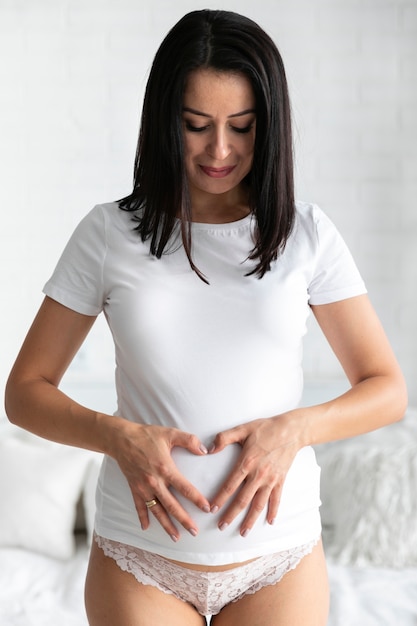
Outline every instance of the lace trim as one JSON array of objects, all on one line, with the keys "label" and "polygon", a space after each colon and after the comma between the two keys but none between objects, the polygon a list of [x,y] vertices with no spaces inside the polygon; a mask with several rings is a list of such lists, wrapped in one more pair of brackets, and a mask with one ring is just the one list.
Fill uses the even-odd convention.
[{"label": "lace trim", "polygon": [[227,603],[239,601],[245,594],[253,594],[264,587],[278,583],[284,575],[295,568],[303,558],[312,551],[318,539],[301,546],[269,555],[263,556],[245,565],[219,572],[193,570],[173,563],[162,556],[148,552],[132,546],[104,538],[95,534],[94,539],[105,555],[115,560],[120,569],[129,572],[142,584],[154,586],[165,593],[174,595],[182,601],[191,603],[201,615],[216,615]]}]

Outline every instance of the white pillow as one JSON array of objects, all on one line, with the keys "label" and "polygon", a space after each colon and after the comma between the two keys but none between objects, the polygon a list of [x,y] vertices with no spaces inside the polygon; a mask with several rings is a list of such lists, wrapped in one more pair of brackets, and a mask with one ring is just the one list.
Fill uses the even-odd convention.
[{"label": "white pillow", "polygon": [[90,453],[78,449],[49,442],[36,443],[34,439],[11,436],[0,441],[0,547],[19,547],[57,558],[66,559],[74,555],[75,545],[73,530],[75,519],[77,502],[81,494]]},{"label": "white pillow", "polygon": [[376,434],[324,447],[318,453],[318,459],[322,469],[322,508],[323,534],[327,555],[339,564],[346,565],[396,567],[417,567],[417,447],[414,424],[406,423],[383,429]]}]

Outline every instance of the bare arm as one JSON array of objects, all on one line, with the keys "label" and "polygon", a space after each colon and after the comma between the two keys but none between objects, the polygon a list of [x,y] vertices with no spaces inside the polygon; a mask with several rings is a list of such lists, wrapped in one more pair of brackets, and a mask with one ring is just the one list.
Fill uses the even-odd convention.
[{"label": "bare arm", "polygon": [[108,451],[105,439],[106,430],[97,427],[99,420],[108,421],[105,417],[74,402],[57,388],[64,374],[94,323],[96,317],[79,314],[46,297],[21,348],[6,385],[5,402],[6,413],[11,422],[40,436],[58,442],[103,452]]},{"label": "bare arm", "polygon": [[46,297],[29,331],[6,384],[5,405],[7,414],[11,422],[40,436],[58,442],[108,454],[116,460],[130,485],[141,524],[144,529],[150,524],[145,501],[156,497],[161,503],[151,511],[171,537],[175,540],[180,536],[171,518],[177,519],[188,530],[196,529],[193,520],[172,494],[169,487],[173,486],[198,507],[204,510],[208,507],[208,501],[178,471],[170,456],[173,446],[181,446],[198,455],[205,453],[197,437],[176,429],[136,424],[122,418],[98,412],[78,404],[58,389],[59,383],[92,326],[96,318],[77,313]]},{"label": "bare arm", "polygon": [[324,334],[341,364],[352,386],[350,390],[338,398],[309,409],[306,415],[304,438],[306,444],[313,444],[355,436],[378,428],[399,420],[404,416],[407,404],[407,393],[404,378],[381,324],[367,296],[361,296],[331,304],[312,307],[313,312]]},{"label": "bare arm", "polygon": [[[282,489],[286,475],[298,451],[305,446],[355,436],[399,420],[403,417],[407,403],[407,394],[404,380],[398,364],[381,325],[367,296],[359,296],[334,303],[313,307],[313,311],[323,332],[351,382],[352,388],[341,396],[319,405],[305,408],[298,408],[283,414],[245,424],[218,434],[212,452],[218,452],[231,443],[241,443],[242,451],[237,464],[212,502],[212,507],[219,508],[232,498],[218,525],[230,524],[243,509],[250,507],[241,527],[241,535],[250,530],[263,509],[268,505],[267,520],[272,523],[277,513]],[[234,500],[233,495],[242,484],[242,489]]]}]

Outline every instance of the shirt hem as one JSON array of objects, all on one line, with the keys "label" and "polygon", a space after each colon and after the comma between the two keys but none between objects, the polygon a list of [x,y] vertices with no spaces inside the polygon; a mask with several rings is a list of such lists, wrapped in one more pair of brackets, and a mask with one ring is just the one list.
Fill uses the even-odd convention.
[{"label": "shirt hem", "polygon": [[96,521],[94,530],[96,534],[104,538],[136,547],[149,552],[157,554],[166,558],[185,563],[212,566],[240,563],[272,553],[292,549],[316,540],[321,536],[322,528],[319,511],[316,509],[310,512],[312,519],[305,531],[287,535],[283,537],[278,537],[273,541],[261,542],[257,545],[245,550],[229,552],[220,552],[212,553],[182,551],[177,548],[170,549],[166,546],[161,546],[145,540],[136,540],[131,534],[117,531],[100,524]]}]

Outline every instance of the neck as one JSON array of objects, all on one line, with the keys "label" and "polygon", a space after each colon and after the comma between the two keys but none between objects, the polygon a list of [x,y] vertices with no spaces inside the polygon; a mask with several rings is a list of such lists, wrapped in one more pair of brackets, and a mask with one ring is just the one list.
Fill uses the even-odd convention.
[{"label": "neck", "polygon": [[192,194],[191,198],[192,214],[192,221],[202,223],[225,223],[237,221],[244,218],[250,213],[250,209],[248,201],[248,194],[246,189],[238,188],[224,194],[212,195],[214,194]]}]

